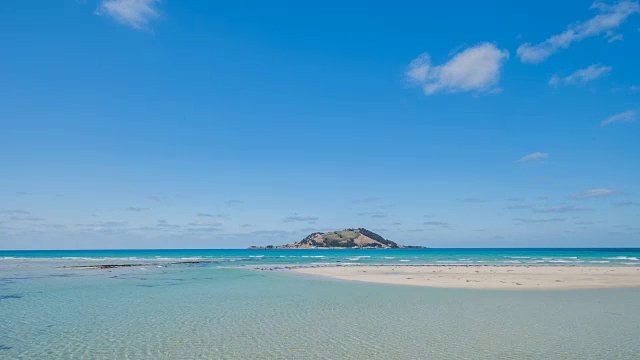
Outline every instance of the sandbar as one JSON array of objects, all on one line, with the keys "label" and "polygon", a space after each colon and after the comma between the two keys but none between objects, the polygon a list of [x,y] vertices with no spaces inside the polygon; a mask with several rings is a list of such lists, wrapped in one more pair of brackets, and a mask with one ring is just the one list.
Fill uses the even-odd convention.
[{"label": "sandbar", "polygon": [[562,290],[585,289],[640,288],[640,267],[614,267],[564,266],[448,266],[412,265],[406,266],[380,265],[378,266],[341,266],[307,267],[290,268],[291,271],[305,274],[325,276],[336,279],[377,283],[446,288],[494,289],[513,290]]}]

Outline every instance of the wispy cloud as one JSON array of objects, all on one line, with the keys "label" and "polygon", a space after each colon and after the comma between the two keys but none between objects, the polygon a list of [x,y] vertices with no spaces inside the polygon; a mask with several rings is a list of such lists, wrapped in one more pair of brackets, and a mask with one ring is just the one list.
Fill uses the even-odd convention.
[{"label": "wispy cloud", "polygon": [[105,221],[101,222],[87,224],[78,224],[78,226],[87,230],[88,231],[93,231],[108,234],[119,233],[127,231],[128,223],[123,221]]},{"label": "wispy cloud", "polygon": [[163,201],[164,197],[162,194],[150,194],[145,197],[148,199],[156,202],[160,202]]},{"label": "wispy cloud", "polygon": [[380,200],[380,198],[376,197],[371,197],[367,198],[357,199],[352,200],[352,203],[357,204],[367,204],[376,202]]},{"label": "wispy cloud", "polygon": [[574,223],[577,225],[582,225],[580,226],[589,225],[595,224],[591,221],[579,221]]},{"label": "wispy cloud", "polygon": [[168,223],[166,220],[158,220],[157,224],[156,225],[157,228],[165,230],[174,229],[181,228],[179,227],[181,226]]},{"label": "wispy cloud", "polygon": [[538,213],[559,213],[578,212],[590,211],[594,210],[590,208],[571,206],[573,205],[563,205],[561,206],[543,208],[535,209],[534,208],[533,212]]},{"label": "wispy cloud", "polygon": [[489,202],[489,200],[481,198],[471,197],[467,197],[469,198],[464,198],[459,201],[461,201],[467,203],[484,203]]},{"label": "wispy cloud", "polygon": [[96,15],[106,15],[125,25],[138,30],[145,30],[149,29],[150,22],[160,17],[158,6],[161,0],[103,0],[96,11]]},{"label": "wispy cloud", "polygon": [[616,202],[612,204],[613,206],[620,207],[629,207],[640,206],[640,202],[632,201],[625,201],[623,202]]},{"label": "wispy cloud", "polygon": [[539,160],[549,158],[550,154],[549,153],[539,152],[535,152],[530,154],[529,154],[522,157],[515,162],[518,163],[522,163],[531,161],[535,160]]},{"label": "wispy cloud", "polygon": [[447,222],[441,221],[425,221],[427,222],[423,222],[422,225],[429,226],[433,226],[447,228],[451,225]]},{"label": "wispy cloud", "polygon": [[188,223],[189,226],[196,227],[201,227],[199,226],[206,227],[219,227],[224,225],[223,223],[212,221],[196,221],[194,222]]},{"label": "wispy cloud", "polygon": [[304,216],[294,215],[292,216],[284,217],[283,222],[289,223],[294,222],[304,222],[313,223],[319,219],[318,217],[310,216]]},{"label": "wispy cloud", "polygon": [[631,110],[630,111],[626,111],[612,116],[608,118],[601,123],[601,127],[605,127],[606,126],[614,123],[625,122],[632,122],[636,120],[636,112]]},{"label": "wispy cloud", "polygon": [[555,86],[559,85],[563,83],[568,84],[577,84],[586,83],[607,75],[612,71],[612,67],[598,64],[593,64],[588,67],[584,69],[580,69],[576,71],[570,75],[566,77],[561,77],[557,75],[553,75],[549,82],[549,85]]},{"label": "wispy cloud", "polygon": [[612,67],[599,64],[593,64],[588,67],[584,69],[580,69],[570,75],[564,79],[566,83],[572,84],[577,83],[583,83],[588,82],[607,75],[612,71]]},{"label": "wispy cloud", "polygon": [[290,235],[293,233],[292,232],[280,230],[259,230],[251,232],[250,233],[250,234],[264,236],[273,236],[277,237]]},{"label": "wispy cloud", "polygon": [[498,85],[502,68],[509,57],[508,51],[499,49],[493,43],[484,43],[468,48],[457,54],[450,61],[438,66],[432,66],[430,54],[424,53],[411,62],[405,74],[409,82],[421,86],[426,95],[430,95],[440,92],[450,93],[463,92],[490,92],[499,90]]},{"label": "wispy cloud", "polygon": [[362,213],[357,213],[357,216],[368,216],[368,217],[381,219],[382,218],[387,218],[388,216],[386,213],[382,212],[360,212]]},{"label": "wispy cloud", "polygon": [[29,196],[33,194],[29,192],[20,191],[15,193],[18,195],[21,196]]},{"label": "wispy cloud", "polygon": [[45,219],[38,217],[27,215],[17,215],[12,217],[11,216],[11,220],[16,221],[38,222],[44,221]]},{"label": "wispy cloud", "polygon": [[570,198],[577,199],[582,199],[602,197],[607,197],[617,195],[620,193],[610,189],[593,189],[587,191],[574,194],[570,196]]},{"label": "wispy cloud", "polygon": [[140,207],[127,207],[126,209],[127,211],[136,212],[140,212],[148,210],[148,208]]},{"label": "wispy cloud", "polygon": [[629,16],[640,11],[640,7],[637,2],[629,1],[622,1],[613,5],[608,5],[601,2],[594,2],[591,8],[596,10],[598,14],[589,20],[571,25],[563,32],[552,36],[540,43],[535,45],[528,43],[523,44],[517,49],[517,54],[522,62],[527,63],[538,63],[542,62],[561,49],[567,48],[573,43],[593,36],[604,35],[610,40],[618,35],[613,32],[624,23]]},{"label": "wispy cloud", "polygon": [[195,216],[202,218],[220,218],[222,219],[227,218],[230,216],[226,214],[219,214],[203,213],[199,213]]},{"label": "wispy cloud", "polygon": [[545,223],[558,222],[562,222],[566,220],[565,218],[546,218],[542,219],[538,218],[515,218],[514,221],[521,223]]},{"label": "wispy cloud", "polygon": [[621,34],[615,34],[617,35],[613,35],[608,38],[608,42],[610,43],[618,41],[622,41],[624,38],[625,37]]},{"label": "wispy cloud", "polygon": [[530,205],[522,204],[524,205],[515,205],[507,206],[506,209],[513,210],[531,209],[534,206]]},{"label": "wispy cloud", "polygon": [[104,222],[100,222],[96,224],[95,225],[103,227],[123,227],[128,225],[128,223],[123,221],[106,221]]},{"label": "wispy cloud", "polygon": [[236,206],[241,205],[245,202],[241,200],[229,200],[225,202],[225,205],[229,207],[233,207]]},{"label": "wispy cloud", "polygon": [[613,225],[612,228],[622,230],[626,232],[636,232],[640,231],[640,227],[637,227],[628,225],[624,224],[626,225]]},{"label": "wispy cloud", "polygon": [[47,229],[66,229],[67,227],[66,225],[60,224],[38,224],[37,227]]},{"label": "wispy cloud", "polygon": [[6,210],[0,211],[0,213],[4,214],[13,215],[28,215],[32,214],[28,211],[19,209],[16,209],[12,210]]},{"label": "wispy cloud", "polygon": [[219,232],[224,230],[223,228],[219,227],[190,227],[186,229],[186,234],[191,235],[206,235],[207,233],[214,232]]}]

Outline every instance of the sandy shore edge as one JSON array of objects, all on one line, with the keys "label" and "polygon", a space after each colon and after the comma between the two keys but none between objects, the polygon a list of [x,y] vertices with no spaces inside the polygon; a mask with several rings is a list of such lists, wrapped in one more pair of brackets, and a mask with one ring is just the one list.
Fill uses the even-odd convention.
[{"label": "sandy shore edge", "polygon": [[444,288],[490,289],[517,290],[561,290],[586,289],[640,288],[640,267],[615,267],[565,266],[471,266],[409,265],[402,266],[388,265],[360,266],[286,267],[286,269],[297,273],[320,276],[343,280],[390,284]]}]

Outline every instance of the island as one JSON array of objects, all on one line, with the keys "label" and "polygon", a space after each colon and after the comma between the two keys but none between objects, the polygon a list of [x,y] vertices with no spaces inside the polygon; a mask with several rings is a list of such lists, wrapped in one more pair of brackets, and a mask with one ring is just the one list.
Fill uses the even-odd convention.
[{"label": "island", "polygon": [[325,233],[319,232],[312,233],[300,241],[292,244],[280,245],[252,246],[248,249],[306,249],[329,248],[371,249],[372,248],[427,248],[422,246],[412,246],[400,245],[377,234],[364,228],[352,228]]}]

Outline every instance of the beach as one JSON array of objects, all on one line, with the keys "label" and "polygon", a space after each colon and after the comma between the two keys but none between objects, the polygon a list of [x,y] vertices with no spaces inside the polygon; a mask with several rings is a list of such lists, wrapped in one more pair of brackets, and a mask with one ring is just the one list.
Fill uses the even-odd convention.
[{"label": "beach", "polygon": [[640,267],[605,267],[583,266],[456,266],[410,265],[404,266],[388,265],[378,266],[343,266],[299,267],[292,270],[298,273],[324,276],[336,279],[376,283],[446,288],[491,289],[514,290],[561,290],[584,289],[640,288]]}]

